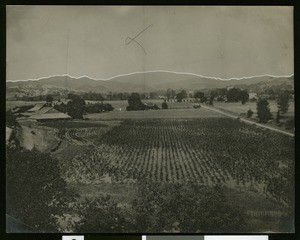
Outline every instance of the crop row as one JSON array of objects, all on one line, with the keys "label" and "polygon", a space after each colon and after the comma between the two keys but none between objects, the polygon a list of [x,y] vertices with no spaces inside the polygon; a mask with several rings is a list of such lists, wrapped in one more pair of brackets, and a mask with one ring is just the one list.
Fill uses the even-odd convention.
[{"label": "crop row", "polygon": [[64,136],[75,141],[87,140],[89,136],[93,135],[92,141],[93,145],[88,147],[69,164],[68,177],[80,181],[98,181],[102,175],[107,173],[116,180],[133,179],[148,179],[155,182],[179,183],[186,182],[194,182],[207,185],[227,185],[232,187],[241,186],[249,186],[262,194],[282,200],[287,200],[287,190],[282,188],[288,188],[293,177],[294,143],[294,139],[277,133],[262,130],[231,119],[223,118],[204,118],[187,120],[177,119],[142,120],[126,120],[119,125],[106,132],[98,135],[96,131],[105,131],[103,130],[79,129],[65,133]]}]

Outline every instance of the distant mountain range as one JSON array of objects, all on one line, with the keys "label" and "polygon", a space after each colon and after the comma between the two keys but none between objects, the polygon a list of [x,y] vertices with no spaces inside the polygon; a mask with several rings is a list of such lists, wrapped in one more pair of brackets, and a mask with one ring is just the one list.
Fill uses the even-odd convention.
[{"label": "distant mountain range", "polygon": [[269,86],[284,86],[288,88],[294,88],[294,76],[287,77],[261,76],[237,79],[223,80],[213,78],[197,76],[192,74],[182,74],[167,72],[147,72],[145,73],[136,73],[128,75],[118,76],[109,80],[96,80],[86,77],[76,78],[68,76],[53,76],[36,80],[16,81],[12,82],[10,81],[6,83],[7,93],[17,92],[32,93],[29,95],[47,94],[52,92],[66,90],[77,91],[106,93],[110,91],[115,92],[146,92],[167,90],[169,88],[176,90],[182,89],[189,90],[199,90],[235,86],[248,89],[251,88],[259,88]]}]

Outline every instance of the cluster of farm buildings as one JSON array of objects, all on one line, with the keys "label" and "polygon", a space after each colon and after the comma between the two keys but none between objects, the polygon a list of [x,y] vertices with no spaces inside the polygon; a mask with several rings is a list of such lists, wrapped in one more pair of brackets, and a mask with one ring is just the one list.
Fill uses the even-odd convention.
[{"label": "cluster of farm buildings", "polygon": [[[72,118],[70,116],[55,109],[51,103],[39,103],[25,112],[23,113],[19,113],[19,116],[27,117],[29,119],[35,120],[39,122],[53,121],[62,120],[67,120]],[[14,109],[12,111],[13,114],[18,111],[18,108]]]}]

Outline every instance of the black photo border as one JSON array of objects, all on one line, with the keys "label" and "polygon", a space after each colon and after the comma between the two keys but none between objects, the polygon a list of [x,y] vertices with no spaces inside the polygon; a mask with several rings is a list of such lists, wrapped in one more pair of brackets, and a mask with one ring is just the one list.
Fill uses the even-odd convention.
[{"label": "black photo border", "polygon": [[[124,239],[128,240],[132,239],[142,239],[142,235],[171,235],[173,234],[155,233],[148,234],[142,233],[94,234],[86,233],[62,234],[64,233],[6,233],[6,218],[5,213],[6,205],[5,200],[6,186],[5,182],[6,178],[5,171],[6,167],[5,156],[5,117],[6,85],[6,6],[9,5],[101,5],[135,5],[139,6],[148,5],[179,5],[212,6],[294,6],[294,57],[295,101],[295,112],[296,126],[299,120],[299,111],[297,110],[300,99],[298,95],[300,83],[296,80],[300,73],[300,56],[298,43],[300,43],[300,16],[299,9],[300,2],[285,0],[270,1],[265,0],[241,1],[231,0],[227,1],[215,0],[211,1],[207,0],[200,1],[190,0],[186,1],[172,0],[126,0],[122,1],[118,0],[80,0],[76,1],[62,0],[5,0],[1,1],[0,10],[0,83],[1,111],[0,115],[1,121],[1,135],[0,182],[1,189],[0,196],[0,240],[61,240],[63,235],[85,235],[85,240],[89,240],[89,236],[95,237],[99,235],[99,240],[103,239],[118,240]],[[296,203],[300,201],[298,189],[300,190],[299,185],[299,176],[300,162],[300,144],[298,135],[300,130],[296,127],[295,134],[295,207],[295,233],[261,233],[247,233],[243,234],[239,233],[223,233],[175,234],[178,235],[232,235],[268,235],[270,240],[300,240],[299,213],[299,208]]]}]

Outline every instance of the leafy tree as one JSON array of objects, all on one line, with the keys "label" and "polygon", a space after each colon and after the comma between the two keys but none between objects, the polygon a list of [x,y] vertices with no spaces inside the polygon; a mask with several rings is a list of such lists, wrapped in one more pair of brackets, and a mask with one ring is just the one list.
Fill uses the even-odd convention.
[{"label": "leafy tree", "polygon": [[17,122],[16,118],[13,114],[11,110],[7,110],[9,111],[6,111],[6,126],[14,128],[17,124]]},{"label": "leafy tree", "polygon": [[79,96],[75,94],[70,92],[69,94],[68,92],[67,98],[72,100],[73,99]]},{"label": "leafy tree", "polygon": [[223,102],[224,101],[224,97],[220,95],[217,97],[217,101],[219,102]]},{"label": "leafy tree", "polygon": [[238,102],[240,99],[240,89],[236,88],[232,88],[228,90],[226,94],[227,100],[229,102]]},{"label": "leafy tree", "polygon": [[183,90],[181,91],[183,98],[187,98],[188,96],[187,92],[185,91],[187,90]]},{"label": "leafy tree", "polygon": [[251,118],[254,112],[250,109],[247,111],[247,118]]},{"label": "leafy tree", "polygon": [[181,232],[196,232],[200,231],[204,232],[221,231],[237,231],[245,229],[245,217],[243,211],[237,207],[231,207],[226,200],[225,194],[221,188],[214,188],[202,186],[193,183],[181,184],[155,184],[147,182],[139,182],[138,189],[138,195],[132,204],[135,215],[136,223],[136,230],[140,232],[155,232],[170,231],[174,223],[178,222]]},{"label": "leafy tree", "polygon": [[147,93],[141,93],[140,96],[141,100],[142,98],[143,100],[148,98],[146,94]]},{"label": "leafy tree", "polygon": [[127,94],[129,93],[118,93],[117,95],[117,99],[122,100],[127,100],[129,95]]},{"label": "leafy tree", "polygon": [[150,99],[154,99],[158,98],[158,94],[155,92],[150,92]]},{"label": "leafy tree", "polygon": [[257,102],[257,114],[259,121],[260,122],[265,123],[272,118],[272,115],[270,111],[269,102],[265,99],[259,99]]},{"label": "leafy tree", "polygon": [[63,179],[60,174],[58,163],[56,160],[52,159],[48,153],[43,153],[39,152],[35,149],[31,151],[23,149],[17,151],[13,148],[7,146],[6,151],[6,182],[7,186],[6,195],[6,212],[10,215],[40,232],[51,231],[58,231],[58,226],[55,217],[60,216],[68,210],[68,204],[74,201],[76,195],[68,189],[66,183]]},{"label": "leafy tree", "polygon": [[112,105],[108,103],[104,103],[106,104],[102,104],[102,107],[103,111],[107,112],[108,111],[113,111],[114,110],[114,106],[113,108]]},{"label": "leafy tree", "polygon": [[67,111],[67,105],[66,104],[62,102],[63,103],[54,105],[54,108],[58,111],[64,113],[68,112]]},{"label": "leafy tree", "polygon": [[93,232],[98,233],[100,232],[111,233],[128,231],[129,223],[127,223],[126,214],[124,213],[122,208],[118,207],[116,202],[115,202],[108,196],[100,196],[94,200],[90,200],[86,199],[82,206],[80,216],[82,220],[75,230],[78,232]]},{"label": "leafy tree", "polygon": [[249,99],[249,95],[247,91],[243,90],[241,92],[240,90],[239,97],[240,99],[242,104],[245,104]]},{"label": "leafy tree", "polygon": [[284,114],[288,111],[289,105],[289,93],[286,91],[285,91],[280,94],[279,95],[277,101],[279,111],[283,114]]},{"label": "leafy tree", "polygon": [[160,109],[157,104],[154,104],[153,109],[155,110],[159,110]]},{"label": "leafy tree", "polygon": [[168,109],[168,104],[165,102],[163,102],[162,105],[162,109]]},{"label": "leafy tree", "polygon": [[179,94],[178,92],[176,96],[177,102],[182,102],[183,98],[184,100],[184,95],[181,91]]},{"label": "leafy tree", "polygon": [[139,107],[141,103],[141,98],[139,94],[137,93],[133,93],[129,96],[128,101],[129,106],[130,106],[134,107],[139,108]]},{"label": "leafy tree", "polygon": [[107,93],[107,97],[110,101],[111,99],[112,101],[113,95],[112,91],[109,91],[108,95]]},{"label": "leafy tree", "polygon": [[93,104],[89,103],[90,104],[85,105],[85,112],[88,113],[97,113],[106,112],[114,110],[114,109],[111,104],[107,103],[103,104],[102,102],[102,104],[98,103]]},{"label": "leafy tree", "polygon": [[67,103],[67,114],[71,116],[72,118],[77,119],[83,119],[83,115],[85,111],[85,104],[86,106],[85,100],[78,96],[75,96],[74,98]]},{"label": "leafy tree", "polygon": [[225,96],[227,92],[227,88],[218,88],[217,91],[219,96]]},{"label": "leafy tree", "polygon": [[209,105],[213,105],[214,97],[212,96],[210,96],[209,101]]},{"label": "leafy tree", "polygon": [[198,99],[202,102],[202,101],[204,97],[204,93],[199,91],[197,91],[194,95],[194,97]]},{"label": "leafy tree", "polygon": [[273,88],[267,88],[264,92],[269,95],[269,100],[274,100],[276,97],[275,92]]},{"label": "leafy tree", "polygon": [[210,91],[210,98],[214,98],[218,96],[218,90],[216,89],[214,89]]},{"label": "leafy tree", "polygon": [[100,101],[102,102],[106,99],[101,95],[103,94],[92,92],[87,92],[89,93],[84,93],[82,96],[83,99],[85,100]]},{"label": "leafy tree", "polygon": [[279,125],[280,125],[280,121],[281,117],[280,115],[280,111],[278,110],[276,114],[276,124]]},{"label": "leafy tree", "polygon": [[295,127],[295,122],[293,117],[292,119],[288,119],[286,122],[285,127],[287,130],[292,129],[296,128]]},{"label": "leafy tree", "polygon": [[167,97],[167,99],[175,99],[173,98],[177,95],[176,94],[175,90],[169,88],[167,91],[166,95]]},{"label": "leafy tree", "polygon": [[51,104],[53,101],[53,96],[51,95],[47,95],[46,98],[46,102]]},{"label": "leafy tree", "polygon": [[128,111],[135,110],[145,110],[146,108],[145,103],[144,105],[141,101],[141,98],[139,94],[140,93],[133,93],[129,96],[128,101],[129,106],[127,108]]}]

